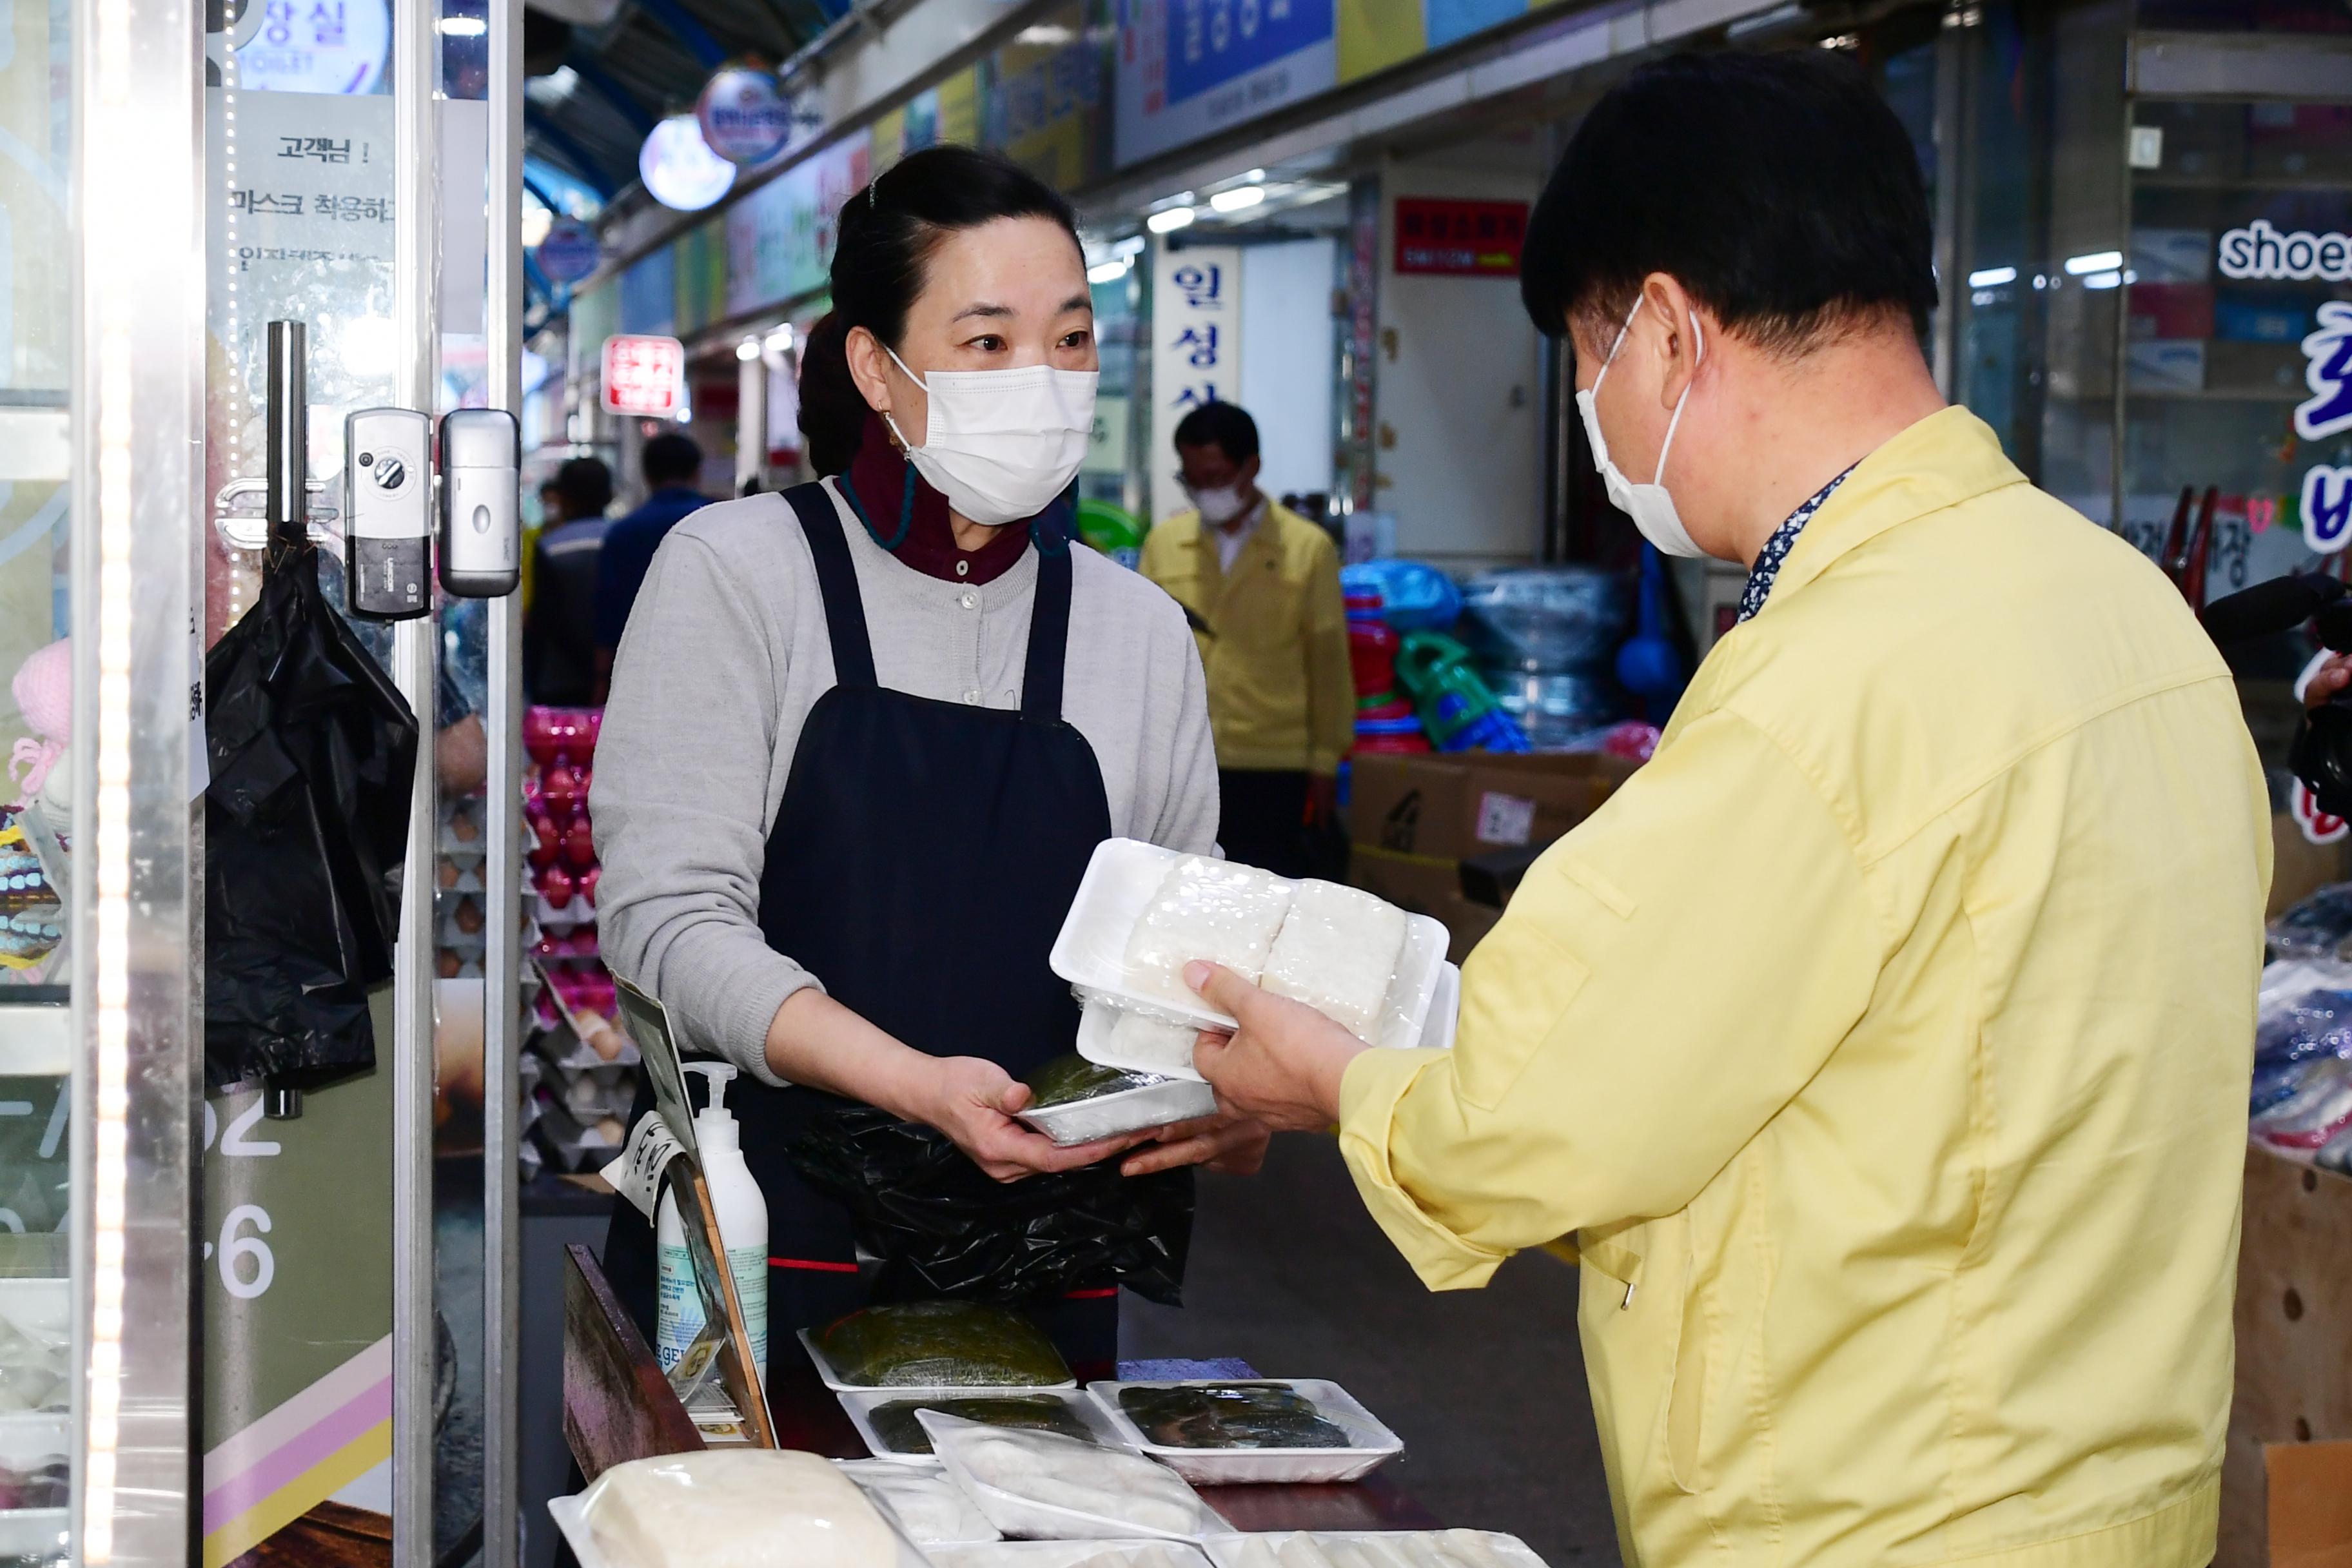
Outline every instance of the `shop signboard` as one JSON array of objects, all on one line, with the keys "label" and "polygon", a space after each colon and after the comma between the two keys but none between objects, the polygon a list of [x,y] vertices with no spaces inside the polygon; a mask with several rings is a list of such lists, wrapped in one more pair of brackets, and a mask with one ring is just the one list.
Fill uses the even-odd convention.
[{"label": "shop signboard", "polygon": [[1241,250],[1232,247],[1160,247],[1155,248],[1151,322],[1151,445],[1144,465],[1155,525],[1190,508],[1187,497],[1166,476],[1174,460],[1174,431],[1184,416],[1206,402],[1237,400],[1241,383]]},{"label": "shop signboard", "polygon": [[675,338],[647,335],[617,335],[604,340],[601,379],[603,405],[607,412],[630,416],[673,417],[685,398],[685,353],[682,344]]},{"label": "shop signboard", "polygon": [[[2316,308],[2316,330],[2303,339],[2301,346],[2306,359],[2305,382],[2314,395],[2295,407],[2294,424],[2296,436],[2305,442],[2323,442],[2352,430],[2352,302],[2326,301]],[[2316,553],[2334,553],[2352,543],[2352,468],[2318,464],[2305,471],[2299,499],[2306,544]]]},{"label": "shop signboard", "polygon": [[1339,80],[1334,30],[1334,0],[1120,0],[1118,56],[1115,79],[1115,163],[1123,166],[1238,125],[1329,89]]},{"label": "shop signboard", "polygon": [[719,156],[736,165],[757,165],[785,151],[793,127],[793,106],[772,72],[740,64],[719,69],[707,81],[696,103],[696,117],[705,144]]},{"label": "shop signboard", "polygon": [[1400,274],[1517,278],[1530,206],[1524,202],[1415,197],[1400,197],[1395,204],[1394,270]]},{"label": "shop signboard", "polygon": [[814,293],[826,286],[838,213],[844,203],[865,187],[869,178],[869,138],[863,131],[819,152],[779,175],[729,209],[725,215],[726,304],[730,317]]},{"label": "shop signboard", "polygon": [[1102,174],[1098,129],[1105,98],[1107,59],[1101,45],[1083,27],[1083,16],[1073,9],[1064,24],[1033,27],[982,62],[980,103],[983,142],[1061,190],[1078,188]]},{"label": "shop signboard", "polygon": [[233,33],[236,51],[237,88],[248,91],[356,94],[374,94],[383,78],[389,47],[391,20],[389,0],[268,0],[247,5]]},{"label": "shop signboard", "polygon": [[736,166],[714,152],[705,142],[695,115],[681,112],[658,121],[641,145],[638,166],[646,190],[665,207],[682,212],[698,211],[712,205],[727,194],[735,181]]},{"label": "shop signboard", "polygon": [[601,259],[601,247],[592,226],[574,218],[565,217],[555,219],[533,253],[541,271],[551,280],[561,283],[572,283],[593,273]]}]

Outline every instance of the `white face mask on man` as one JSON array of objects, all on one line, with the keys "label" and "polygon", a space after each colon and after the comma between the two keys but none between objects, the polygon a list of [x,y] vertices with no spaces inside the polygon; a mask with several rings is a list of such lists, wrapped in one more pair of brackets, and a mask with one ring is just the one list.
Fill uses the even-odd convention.
[{"label": "white face mask on man", "polygon": [[926,441],[915,446],[888,414],[884,416],[920,476],[943,495],[955,511],[974,523],[997,526],[1035,516],[1068,488],[1088,447],[1099,373],[1063,370],[1045,364],[988,371],[934,371],[927,377],[919,375],[885,345],[895,364],[928,394]]},{"label": "white face mask on man", "polygon": [[1186,492],[1203,521],[1212,526],[1221,527],[1239,517],[1244,510],[1244,487],[1238,483],[1221,487],[1202,487],[1185,486]]},{"label": "white face mask on man", "polygon": [[[1678,398],[1662,447],[1654,480],[1644,484],[1633,484],[1611,459],[1596,410],[1596,395],[1643,302],[1638,295],[1592,387],[1575,395],[1599,472],[1610,501],[1631,517],[1641,534],[1664,555],[1698,558],[1706,553],[1692,540],[1663,480],[1665,461],[1693,384],[1687,383]],[[1690,318],[1696,363],[1704,362],[1704,344],[1695,315]]]}]

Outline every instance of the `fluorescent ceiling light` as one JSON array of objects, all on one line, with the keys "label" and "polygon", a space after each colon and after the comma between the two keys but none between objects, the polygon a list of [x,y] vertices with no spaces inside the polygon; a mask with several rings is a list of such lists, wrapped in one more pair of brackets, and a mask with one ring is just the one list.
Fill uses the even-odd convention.
[{"label": "fluorescent ceiling light", "polygon": [[1146,220],[1146,227],[1155,234],[1168,234],[1190,226],[1195,221],[1196,212],[1191,207],[1179,206],[1150,214]]},{"label": "fluorescent ceiling light", "polygon": [[789,353],[794,346],[795,337],[793,328],[787,322],[768,332],[763,343],[768,352],[780,355]]},{"label": "fluorescent ceiling light", "polygon": [[487,20],[478,17],[447,16],[440,19],[436,26],[443,35],[455,37],[478,37],[486,36],[488,29]]},{"label": "fluorescent ceiling light", "polygon": [[736,350],[736,357],[742,362],[749,362],[759,358],[761,351],[761,340],[756,337],[746,337],[740,342]]},{"label": "fluorescent ceiling light", "polygon": [[1126,237],[1111,246],[1108,254],[1112,258],[1128,259],[1139,255],[1145,247],[1146,242],[1140,235]]},{"label": "fluorescent ceiling light", "polygon": [[1090,285],[1103,285],[1116,282],[1126,277],[1130,268],[1130,263],[1126,258],[1119,258],[1090,268],[1087,275]]},{"label": "fluorescent ceiling light", "polygon": [[1261,204],[1265,198],[1265,191],[1261,185],[1245,185],[1213,194],[1210,198],[1210,205],[1218,213],[1231,213],[1244,210]]},{"label": "fluorescent ceiling light", "polygon": [[2072,277],[2120,269],[2125,259],[2123,254],[2116,249],[2098,252],[2083,254],[2067,258],[2063,264],[2064,269]]},{"label": "fluorescent ceiling light", "polygon": [[2018,276],[2017,268],[2011,265],[1978,270],[1969,274],[1969,282],[1972,289],[1988,289],[2013,283]]},{"label": "fluorescent ceiling light", "polygon": [[2118,287],[2125,280],[2122,271],[2111,269],[2088,276],[2084,280],[2084,287],[2094,289],[2107,289]]}]

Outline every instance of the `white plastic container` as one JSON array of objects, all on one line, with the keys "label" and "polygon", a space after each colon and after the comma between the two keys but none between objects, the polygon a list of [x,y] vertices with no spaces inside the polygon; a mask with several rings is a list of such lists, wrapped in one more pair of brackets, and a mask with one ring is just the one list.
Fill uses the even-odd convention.
[{"label": "white plastic container", "polygon": [[[987,1392],[1008,1392],[1006,1384],[959,1385],[941,1384],[883,1385],[856,1384],[845,1380],[822,1350],[814,1329],[799,1330],[798,1337],[825,1386],[839,1394],[869,1393],[894,1395],[946,1393],[971,1394]],[[1050,1384],[1017,1386],[1008,1391],[1022,1394],[1076,1390],[1078,1386],[1075,1378],[1066,1378]]]},{"label": "white plastic container", "polygon": [[1098,1401],[1075,1387],[1045,1390],[1025,1387],[1004,1388],[897,1388],[863,1392],[841,1392],[836,1394],[860,1437],[876,1459],[899,1465],[937,1468],[940,1462],[934,1453],[909,1453],[887,1447],[876,1428],[872,1413],[880,1407],[901,1402],[945,1401],[981,1398],[1045,1398],[1060,1403],[1101,1447],[1132,1452],[1137,1447],[1133,1436],[1106,1415]]},{"label": "white plastic container", "polygon": [[[1230,1525],[1174,1475],[1152,1476],[1150,1463],[1133,1453],[1088,1447],[1048,1434],[1006,1432],[929,1410],[917,1415],[932,1437],[947,1473],[971,1496],[992,1524],[1007,1536],[1038,1540],[1158,1539],[1197,1541],[1207,1533],[1230,1533]],[[1041,1447],[1048,1445],[1146,1468],[1133,1472],[1136,1484],[1146,1481],[1163,1491],[1181,1487],[1198,1529],[1166,1531],[1015,1493],[980,1478],[964,1460],[962,1447],[978,1434],[1032,1439]]]},{"label": "white plastic container", "polygon": [[[707,1184],[763,1392],[768,1368],[768,1217],[764,1198],[741,1153],[739,1124],[723,1104],[724,1089],[738,1069],[726,1063],[694,1061],[682,1064],[685,1070],[706,1075],[707,1106],[694,1117],[694,1131]],[[656,1360],[666,1373],[675,1369],[703,1329],[704,1313],[684,1228],[673,1191],[664,1189],[657,1217]]]},{"label": "white plastic container", "polygon": [[916,1466],[883,1460],[835,1460],[837,1468],[849,1477],[905,1535],[929,1554],[937,1546],[991,1543],[1001,1536],[966,1495],[936,1465]]},{"label": "white plastic container", "polygon": [[1437,1568],[1462,1556],[1459,1552],[1443,1554],[1432,1548],[1444,1546],[1447,1538],[1473,1542],[1482,1553],[1490,1553],[1499,1568],[1547,1568],[1541,1558],[1517,1537],[1502,1532],[1470,1530],[1416,1531],[1286,1531],[1212,1535],[1202,1543],[1216,1568],[1274,1568],[1276,1546],[1302,1534],[1316,1543],[1353,1543],[1369,1550],[1383,1568]]},{"label": "white plastic container", "polygon": [[[1045,1134],[1058,1145],[1068,1146],[1133,1131],[1156,1128],[1215,1113],[1215,1094],[1193,1073],[1181,1077],[1170,1076],[1162,1082],[1045,1108],[1032,1108],[1016,1113],[1016,1119]],[[1111,1011],[1100,1004],[1088,1004],[1087,1014]]]},{"label": "white plastic container", "polygon": [[935,1568],[1137,1568],[1137,1564],[1173,1564],[1175,1568],[1211,1568],[1207,1556],[1197,1547],[1186,1542],[1158,1540],[1094,1540],[1087,1541],[1015,1541],[944,1545],[927,1552]]},{"label": "white plastic container", "polygon": [[[1138,840],[1113,838],[1097,845],[1048,960],[1054,972],[1071,984],[1083,1002],[1100,1002],[1171,1023],[1230,1032],[1235,1020],[1202,1004],[1190,1005],[1135,988],[1124,962],[1129,934],[1181,853]],[[1386,1002],[1377,1046],[1408,1047],[1420,1044],[1444,963],[1449,937],[1444,924],[1426,915],[1407,914],[1404,943]],[[1097,1054],[1108,1034],[1099,1026],[1091,1037],[1083,1025],[1078,1047],[1081,1054],[1106,1066],[1126,1065]],[[1140,1069],[1171,1074],[1171,1068],[1160,1064]]]},{"label": "white plastic container", "polygon": [[[1203,1485],[1249,1484],[1318,1484],[1357,1481],[1402,1452],[1403,1442],[1337,1384],[1318,1379],[1255,1378],[1090,1383],[1087,1387],[1126,1445],[1164,1464],[1189,1481]],[[1346,1447],[1224,1449],[1152,1444],[1118,1402],[1123,1389],[1248,1384],[1257,1383],[1284,1384],[1313,1403],[1320,1415],[1349,1435]]]}]

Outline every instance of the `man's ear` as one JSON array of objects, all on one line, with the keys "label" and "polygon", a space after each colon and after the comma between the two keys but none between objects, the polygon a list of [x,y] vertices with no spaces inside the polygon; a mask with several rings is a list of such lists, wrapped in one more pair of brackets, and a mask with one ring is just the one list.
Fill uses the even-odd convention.
[{"label": "man's ear", "polygon": [[1262,471],[1262,459],[1260,456],[1254,455],[1239,467],[1238,477],[1241,486],[1245,489],[1255,486]]},{"label": "man's ear", "polygon": [[1643,281],[1643,308],[1635,319],[1633,337],[1641,339],[1658,373],[1660,405],[1670,410],[1682,399],[1696,372],[1703,351],[1696,301],[1679,281],[1666,273],[1652,273]]}]

